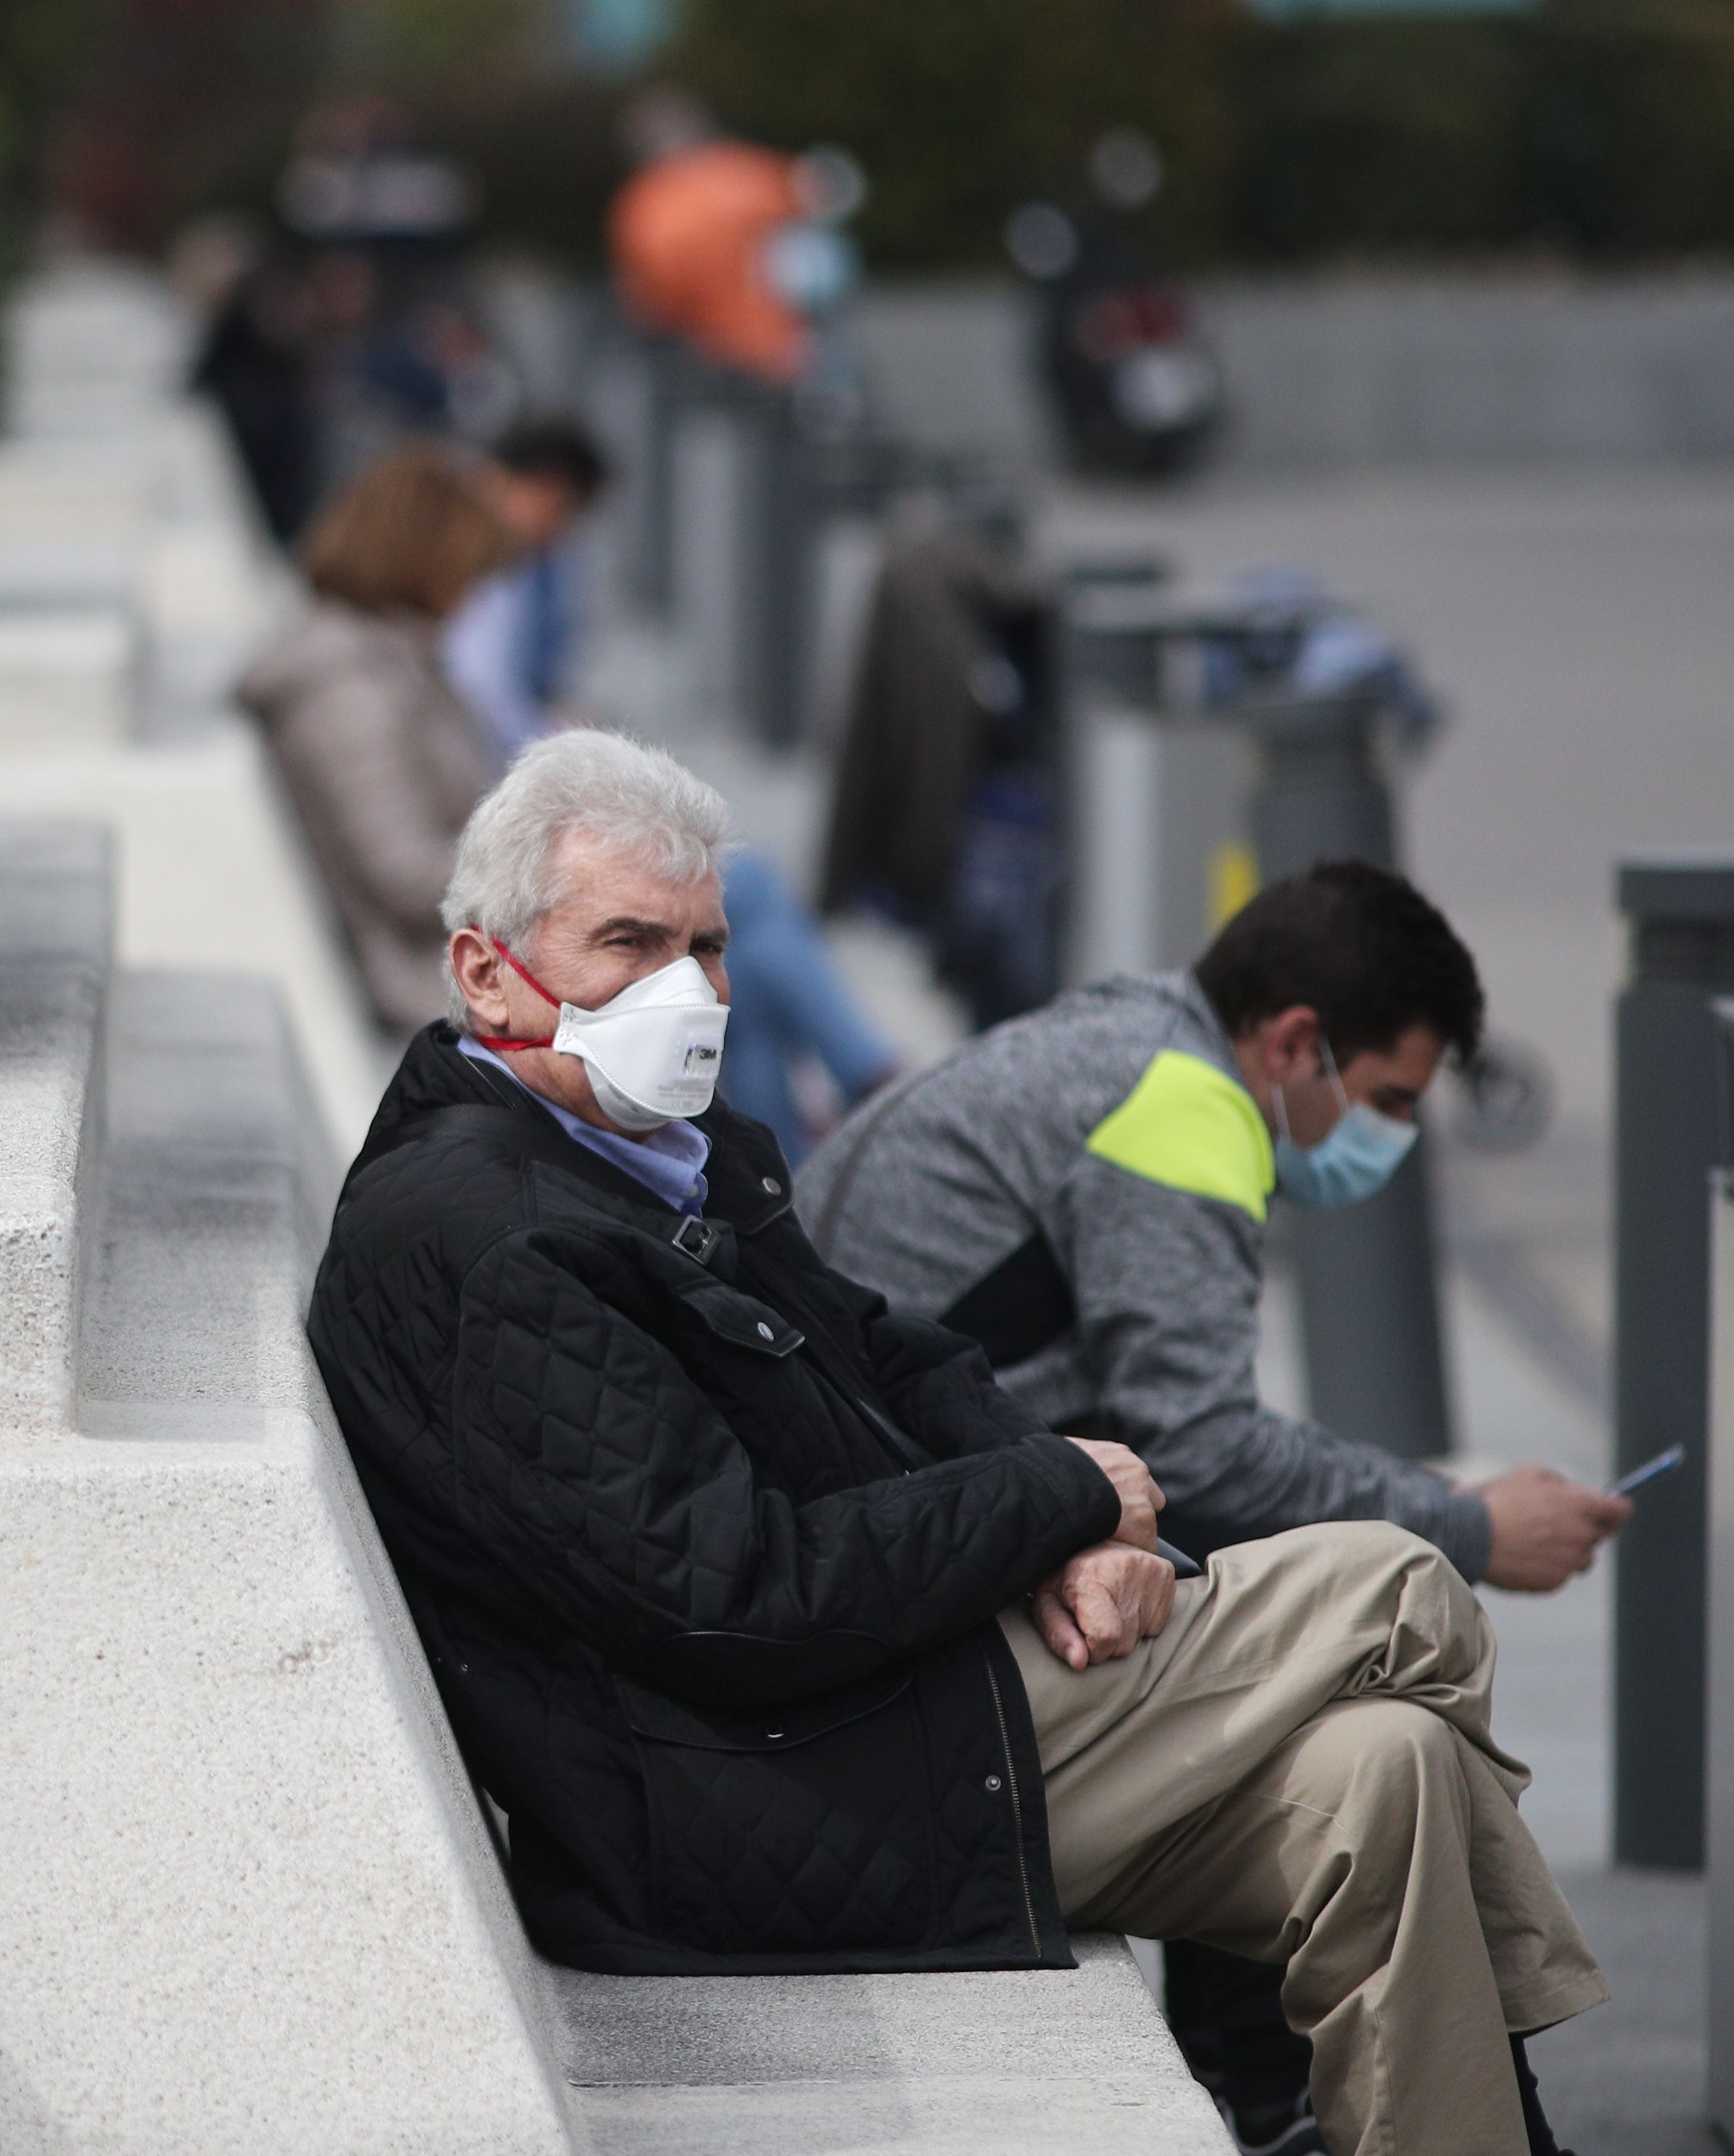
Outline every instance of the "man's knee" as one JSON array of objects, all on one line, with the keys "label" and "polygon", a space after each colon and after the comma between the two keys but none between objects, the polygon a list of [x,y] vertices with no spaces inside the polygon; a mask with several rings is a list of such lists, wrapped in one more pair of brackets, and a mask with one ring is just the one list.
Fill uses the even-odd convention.
[{"label": "man's knee", "polygon": [[1309,1599],[1321,1613],[1404,1604],[1413,1619],[1432,1632],[1478,1630],[1478,1605],[1470,1589],[1448,1558],[1424,1538],[1394,1523],[1377,1520],[1321,1522],[1226,1549],[1211,1561],[1218,1579],[1254,1589],[1285,1579],[1306,1585]]},{"label": "man's knee", "polygon": [[1458,1579],[1454,1567],[1435,1546],[1408,1529],[1386,1520],[1337,1520],[1291,1531],[1295,1536],[1315,1538],[1343,1568],[1358,1570],[1441,1572]]},{"label": "man's knee", "polygon": [[1480,1629],[1480,1606],[1470,1586],[1449,1559],[1433,1544],[1408,1529],[1385,1521],[1343,1521],[1292,1531],[1352,1601],[1370,1594],[1403,1605],[1407,1620],[1438,1638],[1457,1633],[1478,1640]]},{"label": "man's knee", "polygon": [[1401,1698],[1373,1697],[1343,1702],[1321,1717],[1304,1743],[1306,1779],[1335,1785],[1332,1808],[1345,1827],[1362,1823],[1386,1835],[1401,1822],[1412,1825],[1429,1804],[1453,1800],[1463,1781],[1457,1738],[1449,1725],[1431,1710]]}]

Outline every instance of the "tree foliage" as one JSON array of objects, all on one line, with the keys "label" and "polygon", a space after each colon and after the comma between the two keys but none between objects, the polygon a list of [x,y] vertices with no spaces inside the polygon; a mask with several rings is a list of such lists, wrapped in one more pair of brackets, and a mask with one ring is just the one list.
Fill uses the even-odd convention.
[{"label": "tree foliage", "polygon": [[89,62],[100,20],[99,0],[0,0],[0,266],[10,266],[20,252],[29,218],[39,198],[48,144],[63,101]]},{"label": "tree foliage", "polygon": [[343,0],[332,12],[331,54],[336,73],[408,92],[444,90],[469,82],[526,80],[537,67],[548,11],[546,0]]},{"label": "tree foliage", "polygon": [[[1541,0],[1529,14],[1256,17],[1239,0],[682,0],[685,25],[658,70],[706,96],[731,130],[788,149],[834,141],[859,157],[872,184],[860,230],[873,264],[898,270],[998,265],[1007,213],[1032,195],[1080,193],[1090,145],[1111,126],[1140,127],[1161,146],[1167,182],[1142,220],[1152,249],[1176,264],[1312,261],[1333,256],[1545,249],[1603,261],[1734,249],[1734,0]],[[75,139],[95,193],[110,189],[103,228],[124,244],[152,244],[194,208],[267,201],[297,116],[331,91],[364,85],[403,98],[425,136],[466,158],[483,179],[490,231],[595,260],[605,200],[621,173],[613,123],[627,85],[584,80],[562,48],[557,18],[573,0],[0,0],[0,232],[18,229],[57,132]],[[75,83],[77,110],[69,130],[59,119]]]},{"label": "tree foliage", "polygon": [[1547,0],[1529,16],[1255,18],[1229,0],[690,0],[677,70],[737,128],[788,146],[834,138],[863,157],[875,188],[863,224],[870,254],[883,264],[917,268],[994,260],[1006,212],[1032,192],[1077,187],[1088,143],[1112,126],[1143,126],[1162,146],[1169,182],[1150,214],[1150,236],[1179,262],[1316,259],[1334,254],[1549,246],[1604,258],[1734,247],[1734,0]]},{"label": "tree foliage", "polygon": [[1230,101],[1233,56],[1244,28],[1232,0],[690,0],[687,31],[674,58],[674,69],[741,131],[791,148],[827,139],[849,146],[867,167],[873,187],[862,229],[875,259],[902,265],[993,258],[1007,210],[1034,190],[1075,186],[1091,141],[1111,125],[1142,126],[1162,144],[1170,182],[1154,215],[1162,236],[1191,254],[1220,246],[1237,130]]}]

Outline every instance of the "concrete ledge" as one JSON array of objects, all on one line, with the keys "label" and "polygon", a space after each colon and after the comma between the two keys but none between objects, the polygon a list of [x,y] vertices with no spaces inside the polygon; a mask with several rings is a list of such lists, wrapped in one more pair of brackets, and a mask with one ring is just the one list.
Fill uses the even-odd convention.
[{"label": "concrete ledge", "polygon": [[539,2040],[529,1958],[464,1779],[405,1661],[399,1628],[320,1431],[303,1417],[227,1409],[141,1420],[124,1438],[26,1446],[0,1457],[0,2146],[21,2156],[126,2150],[127,2156],[563,2156],[573,2140]]},{"label": "concrete ledge", "polygon": [[0,1245],[0,2145],[11,2156],[566,2156],[583,2145],[561,2082],[538,1976],[405,1609],[300,1334],[302,1299],[333,1191],[334,1169],[269,988],[220,976],[108,976],[106,846],[90,827],[44,825],[0,833],[0,1177],[11,1234]]},{"label": "concrete ledge", "polygon": [[5,417],[9,428],[24,435],[88,437],[121,434],[173,397],[192,358],[193,328],[190,311],[174,299],[165,282],[140,264],[87,259],[58,266],[27,280],[8,311]]},{"label": "concrete ledge", "polygon": [[1189,2075],[1122,1939],[1098,1934],[1078,1938],[1079,1971],[731,1979],[618,1979],[551,1970],[548,1979],[565,2023],[567,2078],[582,2089],[584,2118],[597,2144],[623,2156],[814,2156],[815,2151],[882,2152],[882,2156],[1227,2156],[1233,2147],[1209,2098]]},{"label": "concrete ledge", "polygon": [[307,1092],[280,1004],[268,983],[243,976],[141,972],[117,974],[109,991],[105,1030],[105,1106],[101,1173],[90,1196],[79,1361],[80,1426],[90,1429],[93,1408],[124,1410],[152,1404],[242,1401],[330,1419],[302,1335],[305,1291],[322,1248],[339,1183],[339,1168]]},{"label": "concrete ledge", "polygon": [[48,822],[35,825],[0,824],[0,1449],[13,1430],[64,1428],[71,1413],[80,1291],[79,1199],[92,1177],[100,1091],[102,1014],[110,957],[110,878],[106,838],[92,825]]},{"label": "concrete ledge", "polygon": [[122,608],[88,606],[0,609],[0,752],[41,742],[64,747],[118,742],[128,732],[137,697],[137,624]]},{"label": "concrete ledge", "polygon": [[231,720],[196,741],[172,747],[129,746],[104,753],[34,753],[0,760],[0,796],[11,816],[99,819],[114,833],[117,887],[116,962],[134,969],[189,967],[266,976],[285,1001],[323,1118],[346,1160],[358,1148],[393,1060],[370,1019],[290,814],[280,798],[262,747],[253,730]]}]

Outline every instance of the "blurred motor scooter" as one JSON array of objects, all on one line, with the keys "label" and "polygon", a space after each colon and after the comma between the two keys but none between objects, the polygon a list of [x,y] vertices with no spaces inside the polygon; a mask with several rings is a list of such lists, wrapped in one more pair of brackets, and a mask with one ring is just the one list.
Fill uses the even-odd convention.
[{"label": "blurred motor scooter", "polygon": [[1052,201],[1031,201],[1013,212],[1004,231],[1008,253],[1040,291],[1039,355],[1042,375],[1057,412],[1069,459],[1080,471],[1126,476],[1166,475],[1189,470],[1202,459],[1224,415],[1221,370],[1194,326],[1186,297],[1175,283],[1152,269],[1130,219],[1160,190],[1162,163],[1154,145],[1137,131],[1121,127],[1101,137],[1090,156],[1090,196],[1069,208]]}]

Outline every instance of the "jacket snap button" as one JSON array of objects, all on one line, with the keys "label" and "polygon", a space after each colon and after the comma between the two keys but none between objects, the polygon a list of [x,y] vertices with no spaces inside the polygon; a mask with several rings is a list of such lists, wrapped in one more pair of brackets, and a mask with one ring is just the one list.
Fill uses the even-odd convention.
[{"label": "jacket snap button", "polygon": [[771,1325],[760,1321],[757,1328],[761,1337],[768,1342],[774,1339],[774,1333]]},{"label": "jacket snap button", "polygon": [[782,1192],[782,1186],[779,1181],[773,1177],[767,1176],[762,1180],[762,1188],[768,1195],[779,1195]]},{"label": "jacket snap button", "polygon": [[985,1788],[990,1793],[997,1793],[1002,1787],[1002,1779],[996,1774],[989,1774],[985,1780]]}]

